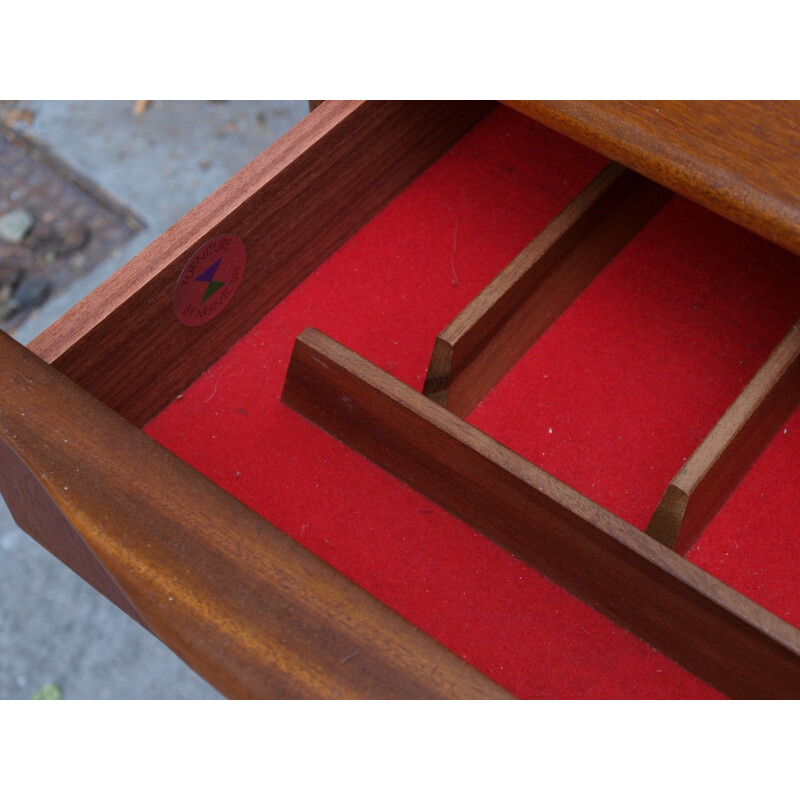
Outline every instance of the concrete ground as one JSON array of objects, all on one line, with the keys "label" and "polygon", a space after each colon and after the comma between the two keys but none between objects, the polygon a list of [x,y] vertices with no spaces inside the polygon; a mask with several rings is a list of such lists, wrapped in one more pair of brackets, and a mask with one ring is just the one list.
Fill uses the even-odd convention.
[{"label": "concrete ground", "polygon": [[[34,116],[23,115],[14,127],[41,143],[123,205],[129,207],[146,225],[120,251],[53,298],[13,333],[25,344],[308,113],[306,101],[235,102],[153,101],[143,114],[133,114],[134,102],[38,101],[22,104]],[[160,643],[17,528],[5,507],[0,503],[0,699],[26,699],[48,684],[58,685],[65,699],[212,699],[221,696]]]}]

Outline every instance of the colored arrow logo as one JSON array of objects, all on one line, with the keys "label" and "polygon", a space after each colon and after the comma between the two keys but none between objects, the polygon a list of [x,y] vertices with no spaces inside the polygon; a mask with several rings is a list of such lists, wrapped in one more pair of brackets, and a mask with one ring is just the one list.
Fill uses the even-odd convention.
[{"label": "colored arrow logo", "polygon": [[199,276],[196,279],[197,282],[207,282],[208,285],[200,304],[204,303],[220,289],[225,285],[226,281],[218,281],[214,280],[218,268],[223,258],[221,257],[215,262]]},{"label": "colored arrow logo", "polygon": [[203,243],[185,265],[178,279],[173,297],[173,309],[176,317],[181,324],[192,327],[204,324],[212,320],[228,306],[243,281],[246,262],[246,250],[243,242],[238,236],[231,234],[222,234]]}]

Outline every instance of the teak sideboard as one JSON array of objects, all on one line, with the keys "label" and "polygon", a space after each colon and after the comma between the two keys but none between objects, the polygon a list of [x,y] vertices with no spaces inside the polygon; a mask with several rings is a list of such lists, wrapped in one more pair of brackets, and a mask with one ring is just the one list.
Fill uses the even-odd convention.
[{"label": "teak sideboard", "polygon": [[800,416],[800,105],[794,102],[325,102],[26,347],[0,336],[0,489],[21,528],[151,632],[219,690],[232,698],[800,697],[799,480]]}]

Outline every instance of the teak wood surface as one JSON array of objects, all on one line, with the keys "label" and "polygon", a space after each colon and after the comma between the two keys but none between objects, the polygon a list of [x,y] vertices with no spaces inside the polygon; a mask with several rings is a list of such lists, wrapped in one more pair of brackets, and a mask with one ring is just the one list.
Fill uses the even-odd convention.
[{"label": "teak wood surface", "polygon": [[800,101],[533,101],[504,101],[514,108],[642,174],[799,255],[800,251]]},{"label": "teak wood surface", "polygon": [[610,164],[473,300],[437,338],[426,377],[423,393],[460,416],[466,416],[540,336],[621,249],[662,206],[671,195],[668,190],[616,164]]},{"label": "teak wood surface", "polygon": [[318,331],[309,328],[297,338],[282,398],[288,405],[456,515],[584,601],[592,605],[722,691],[734,697],[789,698],[800,696],[800,631],[486,435],[446,409]]},{"label": "teak wood surface", "polygon": [[504,698],[510,695],[176,457],[5,334],[0,334],[0,487],[18,523],[38,541],[148,629],[219,690],[232,698]]},{"label": "teak wood surface", "polygon": [[800,401],[800,321],[794,326],[670,483],[645,532],[682,554],[688,550]]},{"label": "teak wood surface", "polygon": [[[122,420],[141,425],[168,403],[377,211],[489,110],[492,103],[326,102],[33,342],[29,352],[0,336],[0,486],[19,524],[120,607],[155,633],[201,674],[229,696],[508,696],[489,681]],[[520,556],[711,683],[734,696],[800,697],[800,632],[652,539],[496,443],[459,418],[316,333],[307,333],[297,343],[286,399]],[[800,253],[796,174],[796,105],[596,103],[526,103],[524,112],[786,247]],[[224,232],[243,237],[249,256],[244,282],[232,304],[211,325],[186,329],[172,315],[173,291],[182,267],[204,241]],[[343,386],[360,401],[354,406],[340,403]]]},{"label": "teak wood surface", "polygon": [[[320,106],[33,341],[29,348],[121,415],[138,426],[149,420],[224,352],[345,241],[377,211],[490,110],[492,102],[383,102],[327,101]],[[173,296],[180,272],[202,243],[220,234],[235,234],[243,240],[248,254],[243,282],[231,304],[211,324],[190,328],[179,323],[172,310]]]}]

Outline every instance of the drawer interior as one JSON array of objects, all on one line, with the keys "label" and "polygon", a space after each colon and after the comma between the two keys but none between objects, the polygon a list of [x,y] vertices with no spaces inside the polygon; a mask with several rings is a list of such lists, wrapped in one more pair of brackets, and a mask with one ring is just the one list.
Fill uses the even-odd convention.
[{"label": "drawer interior", "polygon": [[[499,106],[339,249],[144,428],[148,434],[425,631],[520,697],[716,697],[718,692],[279,402],[294,339],[308,325],[322,330],[419,391],[437,333],[605,166],[601,157],[504,107]],[[679,198],[673,197],[468,416],[471,423],[643,531],[669,481],[799,316],[800,280],[797,258]],[[783,558],[796,516],[775,470],[792,470],[795,434],[792,418],[690,552],[688,558],[788,620],[794,622],[792,559]]]}]

